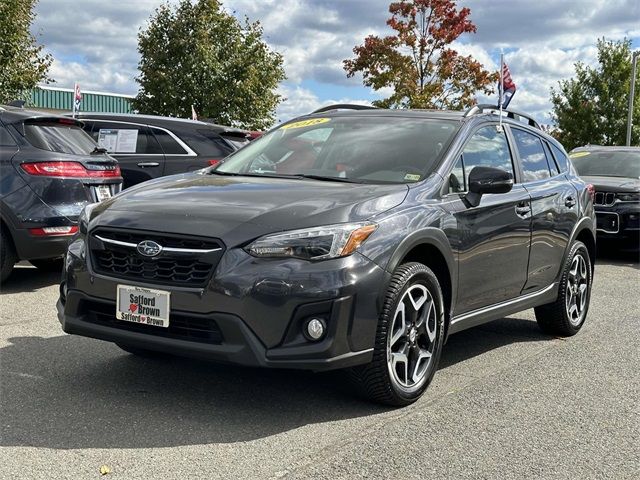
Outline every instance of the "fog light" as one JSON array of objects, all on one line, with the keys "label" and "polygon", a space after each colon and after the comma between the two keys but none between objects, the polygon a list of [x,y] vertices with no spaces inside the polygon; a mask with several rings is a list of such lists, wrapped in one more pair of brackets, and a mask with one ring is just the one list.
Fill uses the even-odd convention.
[{"label": "fog light", "polygon": [[306,327],[306,336],[311,340],[316,341],[322,338],[324,334],[325,330],[325,323],[322,319],[318,318],[313,318],[307,322]]}]

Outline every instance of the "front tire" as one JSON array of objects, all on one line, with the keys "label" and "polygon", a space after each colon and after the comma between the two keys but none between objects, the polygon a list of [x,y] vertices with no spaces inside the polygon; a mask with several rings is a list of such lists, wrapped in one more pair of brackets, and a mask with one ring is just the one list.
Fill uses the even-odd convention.
[{"label": "front tire", "polygon": [[588,251],[583,242],[576,241],[572,246],[565,262],[557,299],[552,303],[540,306],[535,308],[535,316],[541,330],[549,334],[561,336],[571,336],[576,334],[584,324],[589,306],[592,282],[593,272]]},{"label": "front tire", "polygon": [[349,369],[350,377],[362,394],[373,401],[393,406],[406,406],[420,398],[429,385],[436,371],[442,349],[444,334],[444,305],[441,287],[435,274],[425,265],[415,262],[400,265],[393,274],[384,301],[382,312],[379,318],[374,350],[373,360],[370,364]]}]

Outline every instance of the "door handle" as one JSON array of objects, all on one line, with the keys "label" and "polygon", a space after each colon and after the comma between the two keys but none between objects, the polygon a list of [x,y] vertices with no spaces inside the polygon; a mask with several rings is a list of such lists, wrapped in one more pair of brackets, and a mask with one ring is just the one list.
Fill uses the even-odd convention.
[{"label": "door handle", "polygon": [[151,167],[158,167],[160,164],[157,162],[140,162],[142,163],[138,163],[137,166],[142,168]]},{"label": "door handle", "polygon": [[531,213],[531,206],[526,202],[521,202],[516,205],[515,210],[515,211],[517,215],[523,217]]},{"label": "door handle", "polygon": [[576,205],[577,202],[576,201],[573,197],[570,196],[565,199],[565,206],[571,208]]}]

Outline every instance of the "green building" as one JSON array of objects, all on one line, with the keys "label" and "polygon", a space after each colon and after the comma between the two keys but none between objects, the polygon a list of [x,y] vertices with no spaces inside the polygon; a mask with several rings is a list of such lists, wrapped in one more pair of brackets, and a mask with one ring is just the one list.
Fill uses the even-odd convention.
[{"label": "green building", "polygon": [[[58,114],[63,113],[71,113],[73,104],[73,94],[74,92],[72,88],[59,88],[46,85],[38,86],[38,87],[31,92],[31,97],[27,102],[26,108],[54,113]],[[131,101],[134,97],[131,95],[81,90],[82,96],[80,107],[80,112],[132,113]]]}]

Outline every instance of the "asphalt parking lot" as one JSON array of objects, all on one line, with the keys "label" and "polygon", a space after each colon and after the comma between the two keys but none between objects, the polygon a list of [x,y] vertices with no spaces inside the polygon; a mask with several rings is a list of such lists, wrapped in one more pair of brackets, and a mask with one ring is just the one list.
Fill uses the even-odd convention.
[{"label": "asphalt parking lot", "polygon": [[395,410],[364,403],[351,395],[338,375],[236,368],[180,359],[145,360],[125,353],[113,344],[63,334],[55,315],[58,274],[44,274],[27,265],[20,265],[0,296],[0,411],[1,418],[0,477],[10,479],[70,479],[99,478],[102,464],[111,470],[104,478],[357,478],[634,478],[640,470],[640,348],[640,269],[635,256],[609,253],[598,259],[589,319],[581,332],[570,340],[541,335],[530,310],[451,337],[432,386],[421,400],[409,408]]}]

